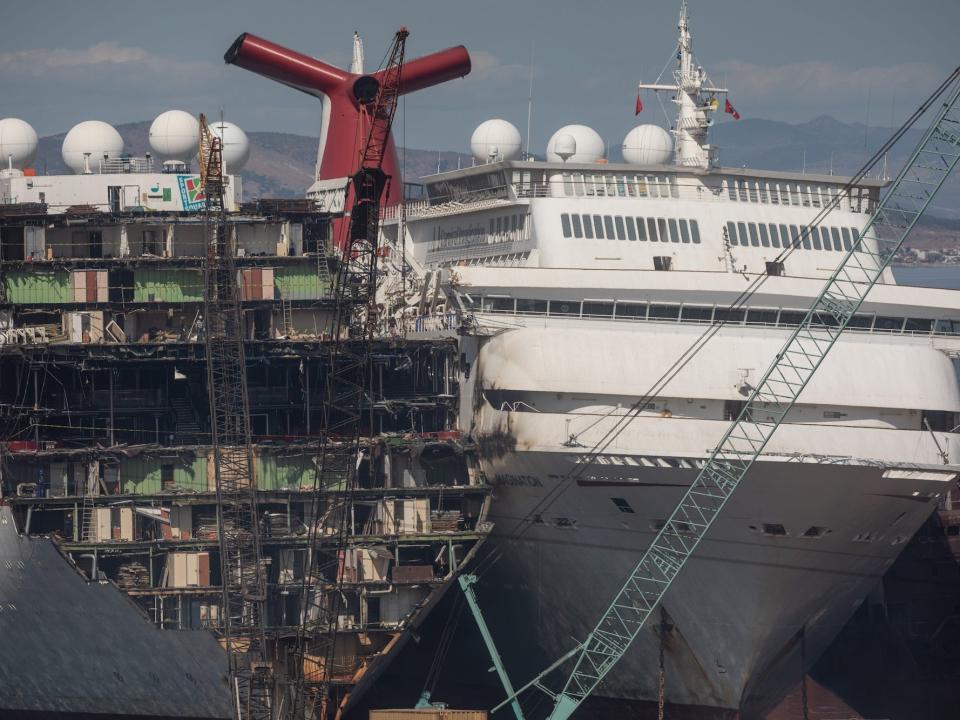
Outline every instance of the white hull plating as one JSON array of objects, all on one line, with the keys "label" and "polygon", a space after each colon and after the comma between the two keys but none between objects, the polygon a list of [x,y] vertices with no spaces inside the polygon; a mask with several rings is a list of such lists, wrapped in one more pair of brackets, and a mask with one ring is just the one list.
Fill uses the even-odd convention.
[{"label": "white hull plating", "polygon": [[[666,697],[670,703],[746,710],[769,707],[783,696],[822,653],[934,507],[952,475],[940,471],[887,472],[883,466],[766,461],[755,466],[665,599],[665,621],[673,627],[664,634]],[[483,466],[489,480],[498,486],[490,518],[496,525],[491,541],[501,556],[484,579],[489,589],[482,597],[490,624],[517,684],[527,679],[531,644],[552,660],[585,636],[654,535],[655,522],[667,517],[696,473],[695,463],[680,462],[691,467],[647,467],[650,458],[635,458],[637,464],[603,464],[603,480],[564,481],[575,469],[577,453],[527,451],[488,454]],[[656,701],[660,629],[652,622],[597,693],[604,697]],[[528,526],[519,541],[514,538],[520,526]]]}]

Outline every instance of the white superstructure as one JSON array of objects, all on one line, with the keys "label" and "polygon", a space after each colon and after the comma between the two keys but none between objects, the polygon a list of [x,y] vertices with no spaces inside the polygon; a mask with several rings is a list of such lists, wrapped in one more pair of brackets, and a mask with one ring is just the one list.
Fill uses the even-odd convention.
[{"label": "white superstructure", "polygon": [[[407,206],[405,227],[387,222],[386,239],[405,243],[406,258],[428,285],[418,295],[418,332],[464,329],[462,422],[479,440],[484,471],[497,488],[491,515],[503,554],[489,580],[517,590],[488,612],[516,681],[526,680],[530,645],[555,658],[586,634],[743,402],[864,227],[885,184],[868,178],[849,187],[846,178],[718,167],[707,134],[724,89],[713,87],[693,58],[687,13],[683,8],[674,87],[678,108],[672,164],[579,162],[579,139],[565,129],[551,137],[547,162],[495,162],[427,177],[425,202]],[[758,712],[780,699],[818,657],[954,482],[960,466],[960,394],[953,360],[960,352],[960,292],[896,286],[889,271],[870,295],[664,603],[671,636],[664,639],[668,702]],[[656,701],[659,629],[651,626],[599,691],[612,697]],[[584,454],[602,442],[619,418],[683,357],[707,326],[720,320],[726,325],[649,401],[588,470],[572,479]],[[805,226],[839,195],[839,205],[789,252]],[[758,275],[765,280],[740,309],[729,309]],[[427,303],[437,277],[447,300]],[[652,139],[649,149],[664,158],[663,139]],[[640,145],[630,159],[644,161],[648,147]],[[868,232],[863,247],[875,249],[877,240]]]}]

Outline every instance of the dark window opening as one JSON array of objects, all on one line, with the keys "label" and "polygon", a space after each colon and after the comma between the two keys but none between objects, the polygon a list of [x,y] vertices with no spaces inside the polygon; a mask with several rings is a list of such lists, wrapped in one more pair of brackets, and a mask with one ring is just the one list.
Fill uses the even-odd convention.
[{"label": "dark window opening", "polygon": [[805,530],[802,536],[808,538],[818,538],[823,536],[829,532],[828,528],[817,526],[812,526]]},{"label": "dark window opening", "polygon": [[710,322],[712,318],[713,308],[708,306],[683,306],[681,312],[681,318],[683,321],[704,322]]},{"label": "dark window opening", "polygon": [[902,330],[904,318],[886,317],[881,316],[876,318],[874,325],[874,329],[876,330],[897,331],[898,332]]},{"label": "dark window opening", "polygon": [[579,316],[580,312],[580,301],[562,300],[551,300],[549,308],[551,315],[562,315]]},{"label": "dark window opening", "polygon": [[647,218],[647,225],[649,238],[651,242],[655,242],[659,241],[657,230],[656,222],[654,218]]},{"label": "dark window opening", "polygon": [[547,310],[547,301],[543,300],[523,299],[517,299],[516,304],[516,313],[537,314],[546,314]]},{"label": "dark window opening", "polygon": [[570,238],[572,235],[571,225],[570,222],[570,218],[568,214],[561,214],[561,220],[563,236],[565,238]]},{"label": "dark window opening", "polygon": [[614,229],[613,219],[610,215],[603,216],[604,222],[604,227],[607,239],[617,239]]},{"label": "dark window opening", "polygon": [[727,232],[727,237],[728,241],[731,246],[735,246],[738,244],[737,237],[737,233],[736,226],[734,222],[727,222],[726,226]]},{"label": "dark window opening", "polygon": [[724,403],[724,420],[733,422],[732,421],[738,418],[746,405],[746,401],[730,400],[726,400]]},{"label": "dark window opening", "polygon": [[623,513],[635,514],[635,510],[631,506],[627,500],[623,498],[610,498],[619,511]]},{"label": "dark window opening", "polygon": [[785,536],[788,534],[784,525],[776,523],[764,523],[762,526],[762,530],[764,534],[774,536]]},{"label": "dark window opening", "polygon": [[718,307],[715,312],[714,317],[715,322],[717,321],[721,321],[729,323],[742,323],[745,316],[745,309],[727,308],[720,308]]},{"label": "dark window opening", "polygon": [[646,317],[647,311],[647,307],[646,303],[639,303],[617,302],[615,312],[617,318],[642,319]]},{"label": "dark window opening", "polygon": [[174,466],[171,464],[161,465],[161,490],[166,490],[171,489],[175,486],[174,477]]},{"label": "dark window opening", "polygon": [[749,324],[775,325],[777,320],[778,310],[751,309],[747,313],[746,322]]},{"label": "dark window opening", "polygon": [[582,314],[585,317],[612,317],[615,305],[611,302],[599,302],[583,301]]},{"label": "dark window opening", "polygon": [[759,229],[761,244],[764,247],[770,247],[770,242],[767,225],[762,223],[759,225]]},{"label": "dark window opening", "polygon": [[680,242],[677,220],[672,218],[668,220],[669,232],[671,242],[676,243]]},{"label": "dark window opening", "polygon": [[923,410],[922,413],[921,423],[924,428],[928,428],[933,431],[949,432],[955,429],[957,422],[957,415],[952,412],[945,411]]},{"label": "dark window opening", "polygon": [[646,226],[643,218],[638,217],[636,220],[637,239],[640,241],[647,241]]},{"label": "dark window opening", "polygon": [[658,319],[677,320],[679,316],[680,306],[676,305],[666,305],[650,304],[648,319]]},{"label": "dark window opening", "polygon": [[806,312],[784,310],[780,312],[779,321],[779,325],[790,326],[796,326],[801,324],[806,316]]}]

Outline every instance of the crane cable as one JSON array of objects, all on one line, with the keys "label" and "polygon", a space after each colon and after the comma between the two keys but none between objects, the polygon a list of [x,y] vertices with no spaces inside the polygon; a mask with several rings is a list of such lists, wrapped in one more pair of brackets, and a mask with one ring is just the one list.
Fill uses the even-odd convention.
[{"label": "crane cable", "polygon": [[[503,539],[510,545],[489,555],[479,562],[476,573],[479,577],[496,563],[506,550],[511,549],[555,502],[586,472],[642,411],[677,375],[729,321],[725,316],[719,322],[715,321],[694,340],[680,356],[612,426],[579,461],[573,473],[567,475],[558,483],[522,518],[515,529]],[[775,262],[782,263],[809,238],[819,225],[889,152],[960,76],[960,67],[957,67],[931,94],[818,213],[811,222],[803,227],[799,235],[790,242],[790,246],[777,255]],[[727,313],[740,309],[755,295],[771,276],[764,274],[756,276],[726,309]],[[858,237],[857,244],[864,240]]]}]

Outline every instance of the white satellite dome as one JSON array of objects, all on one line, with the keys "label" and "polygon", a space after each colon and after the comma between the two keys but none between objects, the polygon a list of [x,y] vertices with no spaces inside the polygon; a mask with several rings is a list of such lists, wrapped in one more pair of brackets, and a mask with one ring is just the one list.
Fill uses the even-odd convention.
[{"label": "white satellite dome", "polygon": [[62,156],[65,164],[76,173],[94,172],[105,158],[118,158],[124,151],[124,142],[118,131],[113,126],[101,121],[85,121],[74,126],[66,135],[62,145]]},{"label": "white satellite dome", "polygon": [[673,140],[669,133],[658,125],[650,124],[643,124],[632,129],[625,137],[622,147],[622,152],[625,162],[638,165],[656,165],[669,163],[673,155]]},{"label": "white satellite dome", "polygon": [[229,122],[219,121],[212,126],[213,132],[221,139],[222,147],[222,155],[227,174],[236,174],[244,167],[250,156],[250,143],[247,135],[238,125]]},{"label": "white satellite dome", "polygon": [[519,156],[522,142],[519,130],[511,123],[502,119],[491,119],[482,123],[476,128],[471,137],[471,151],[476,160],[482,163],[511,160]]},{"label": "white satellite dome", "polygon": [[29,166],[36,156],[38,147],[38,137],[34,129],[26,122],[17,118],[5,118],[0,120],[0,170],[5,170],[9,168],[20,169]]},{"label": "white satellite dome", "polygon": [[[600,135],[592,128],[582,125],[568,125],[555,132],[548,142],[546,152],[547,160],[553,162],[561,161],[570,162],[590,163],[602,159],[605,155],[605,145]],[[572,150],[572,154],[565,158],[561,155],[566,155]],[[569,142],[572,137],[573,143]],[[560,147],[557,147],[559,141]]]},{"label": "white satellite dome", "polygon": [[182,110],[169,110],[157,116],[151,125],[148,136],[150,146],[154,153],[164,160],[170,160],[187,162],[198,153],[199,145],[199,119]]}]

